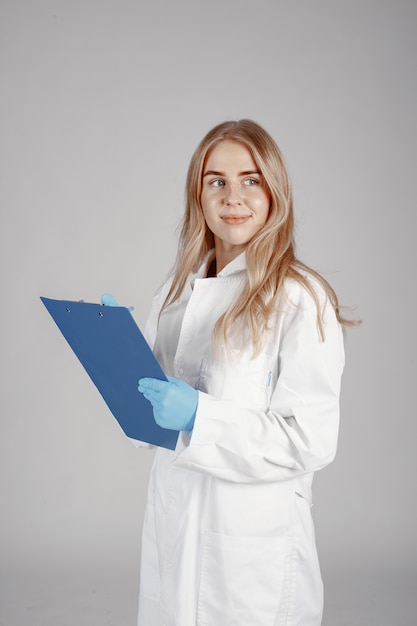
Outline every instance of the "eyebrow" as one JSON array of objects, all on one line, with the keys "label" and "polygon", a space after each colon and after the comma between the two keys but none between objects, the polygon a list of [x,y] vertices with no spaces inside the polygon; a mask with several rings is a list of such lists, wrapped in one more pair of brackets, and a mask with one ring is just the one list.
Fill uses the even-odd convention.
[{"label": "eyebrow", "polygon": [[[203,177],[208,176],[220,176],[224,177],[227,176],[223,173],[219,171],[211,170],[209,170],[203,174]],[[257,170],[250,170],[246,171],[243,171],[238,174],[238,176],[243,176],[257,174],[257,175],[261,175],[261,171]]]}]

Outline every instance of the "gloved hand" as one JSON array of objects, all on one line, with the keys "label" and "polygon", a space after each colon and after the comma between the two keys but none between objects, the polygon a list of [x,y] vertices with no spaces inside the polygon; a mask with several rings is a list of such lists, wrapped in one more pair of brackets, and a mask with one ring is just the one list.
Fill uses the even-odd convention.
[{"label": "gloved hand", "polygon": [[[112,294],[103,294],[101,297],[101,304],[105,306],[119,307],[120,306]],[[131,312],[135,309],[132,305],[131,307],[127,307]]]},{"label": "gloved hand", "polygon": [[192,431],[194,423],[198,402],[198,393],[195,389],[185,382],[179,379],[172,377],[167,377],[169,382],[151,378],[144,378],[140,379],[138,389],[153,406],[153,412],[156,423],[161,427],[174,430]]}]

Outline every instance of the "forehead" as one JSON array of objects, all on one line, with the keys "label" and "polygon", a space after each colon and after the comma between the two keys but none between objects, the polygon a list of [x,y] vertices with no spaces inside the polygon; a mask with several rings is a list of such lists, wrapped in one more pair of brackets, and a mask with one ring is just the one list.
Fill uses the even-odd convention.
[{"label": "forehead", "polygon": [[257,169],[257,166],[249,149],[243,144],[237,141],[231,140],[223,140],[215,145],[208,154],[205,162],[204,171],[210,170],[223,171],[230,170],[247,171]]}]

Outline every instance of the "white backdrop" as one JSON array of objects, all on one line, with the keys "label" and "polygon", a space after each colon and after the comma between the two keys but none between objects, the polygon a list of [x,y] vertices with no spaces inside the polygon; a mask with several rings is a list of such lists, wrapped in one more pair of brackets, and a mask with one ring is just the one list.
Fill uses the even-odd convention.
[{"label": "white backdrop", "polygon": [[[364,325],[348,332],[339,453],[335,462],[316,477],[314,512],[324,577],[328,582],[328,615],[341,601],[339,580],[365,586],[377,576],[382,590],[388,574],[416,581],[416,427],[415,236],[417,3],[413,0],[256,0],[152,0],[3,0],[0,4],[0,133],[1,287],[0,590],[0,626],[39,623],[82,625],[81,608],[67,600],[82,577],[92,611],[87,624],[134,624],[142,517],[152,451],[136,450],[120,432],[108,410],[42,306],[38,296],[98,301],[102,292],[111,291],[121,303],[135,306],[135,319],[143,326],[153,294],[174,261],[187,164],[197,143],[209,128],[222,120],[253,117],[273,135],[286,156],[294,186],[299,257],[324,274],[335,287],[343,304],[356,306]],[[402,601],[412,590],[388,583],[387,594],[399,593]],[[123,581],[123,592],[113,583],[119,575]]]}]

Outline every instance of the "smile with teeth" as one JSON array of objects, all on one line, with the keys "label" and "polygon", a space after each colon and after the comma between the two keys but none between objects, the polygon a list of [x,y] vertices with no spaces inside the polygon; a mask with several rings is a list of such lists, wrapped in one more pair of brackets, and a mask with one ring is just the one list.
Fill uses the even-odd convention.
[{"label": "smile with teeth", "polygon": [[246,222],[250,219],[251,215],[224,215],[220,217],[223,221],[230,225],[238,225],[242,224]]}]

